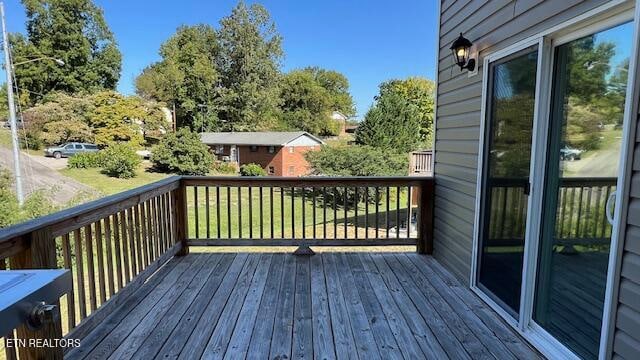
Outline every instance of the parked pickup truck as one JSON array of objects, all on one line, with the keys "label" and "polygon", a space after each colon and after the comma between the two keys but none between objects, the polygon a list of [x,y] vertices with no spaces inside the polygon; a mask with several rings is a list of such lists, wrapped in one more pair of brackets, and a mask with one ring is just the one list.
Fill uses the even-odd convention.
[{"label": "parked pickup truck", "polygon": [[69,157],[79,153],[86,152],[96,152],[99,150],[97,145],[93,144],[85,143],[70,142],[65,144],[53,147],[47,148],[44,151],[44,155],[47,157],[53,157],[57,159],[64,157]]}]

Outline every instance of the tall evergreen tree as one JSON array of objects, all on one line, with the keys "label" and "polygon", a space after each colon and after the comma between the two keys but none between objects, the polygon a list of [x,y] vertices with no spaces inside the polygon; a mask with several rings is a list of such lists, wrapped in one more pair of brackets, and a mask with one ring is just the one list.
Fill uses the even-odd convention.
[{"label": "tall evergreen tree", "polygon": [[42,57],[49,57],[62,60],[65,64],[61,66],[54,61],[39,61],[18,65],[15,72],[19,86],[28,90],[31,104],[53,90],[73,93],[86,91],[91,92],[99,90],[114,90],[119,79],[121,70],[121,54],[117,47],[116,41],[105,20],[101,9],[94,4],[92,0],[21,0],[26,8],[27,22],[27,36],[12,34],[10,38],[15,63]]}]

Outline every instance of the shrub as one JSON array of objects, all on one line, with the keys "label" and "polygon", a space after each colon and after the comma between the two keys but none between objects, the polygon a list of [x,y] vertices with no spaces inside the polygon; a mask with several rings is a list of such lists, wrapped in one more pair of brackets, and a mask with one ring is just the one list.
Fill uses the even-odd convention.
[{"label": "shrub", "polygon": [[80,169],[97,168],[101,167],[102,163],[103,157],[101,152],[87,152],[83,153],[79,153],[73,156],[68,159],[67,168],[73,168]]},{"label": "shrub", "polygon": [[235,164],[234,163],[219,161],[217,161],[213,163],[212,169],[215,173],[224,174],[236,174],[237,172],[237,168]]},{"label": "shrub", "polygon": [[407,175],[408,171],[408,155],[380,149],[369,146],[323,146],[320,151],[313,151],[307,152],[305,156],[312,168],[313,173],[317,175],[338,176],[398,176]]},{"label": "shrub", "polygon": [[241,176],[265,176],[267,175],[265,170],[259,165],[254,163],[249,163],[251,164],[246,164],[241,166],[240,168],[240,172]]},{"label": "shrub", "polygon": [[35,150],[39,150],[43,148],[44,144],[43,140],[40,138],[39,134],[30,131],[26,131],[23,136],[19,134],[19,141],[21,149]]},{"label": "shrub", "polygon": [[183,175],[206,175],[211,169],[213,162],[213,156],[210,154],[208,146],[202,143],[200,137],[197,133],[193,133],[186,128],[182,128],[176,132],[168,133],[152,151],[151,160],[156,170],[169,173],[175,173]]},{"label": "shrub", "polygon": [[111,177],[124,178],[130,178],[135,177],[137,168],[140,166],[141,160],[134,150],[130,145],[123,143],[119,144],[113,144],[105,149],[102,156],[103,160],[102,163],[103,173]]}]

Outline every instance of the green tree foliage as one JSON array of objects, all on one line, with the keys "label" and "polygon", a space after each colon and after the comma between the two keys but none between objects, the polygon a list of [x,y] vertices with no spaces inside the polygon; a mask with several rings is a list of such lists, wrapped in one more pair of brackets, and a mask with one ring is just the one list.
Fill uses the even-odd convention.
[{"label": "green tree foliage", "polygon": [[[146,68],[136,80],[136,87],[138,94],[146,98],[151,98],[176,107],[176,117],[179,126],[189,126],[192,130],[211,129],[215,128],[217,121],[216,112],[207,112],[208,108],[213,106],[218,94],[218,89],[220,81],[216,63],[220,51],[217,33],[211,26],[202,24],[193,26],[181,26],[171,38],[161,45],[160,54],[162,60]],[[200,105],[206,105],[203,109]]]},{"label": "green tree foliage", "polygon": [[41,190],[33,192],[26,198],[22,207],[19,206],[17,198],[13,192],[13,178],[11,172],[4,168],[0,167],[0,229],[17,223],[48,214],[56,210],[56,208],[47,196],[46,192]]},{"label": "green tree foliage", "polygon": [[283,76],[281,85],[282,115],[283,123],[289,128],[303,130],[318,135],[337,135],[340,129],[340,124],[331,118],[332,112],[336,110],[352,116],[355,112],[353,101],[349,92],[349,83],[345,76],[337,72],[314,67],[301,70],[294,70]]},{"label": "green tree foliage", "polygon": [[136,169],[141,165],[141,160],[131,145],[124,143],[114,143],[102,151],[102,165],[103,173],[111,177],[124,178],[132,178],[136,176]]},{"label": "green tree foliage", "polygon": [[52,93],[43,98],[41,103],[25,111],[23,115],[27,134],[32,144],[41,143],[52,145],[59,144],[69,141],[94,142],[105,146],[115,142],[129,142],[136,146],[141,145],[145,137],[152,136],[158,136],[162,129],[166,129],[168,124],[159,104],[152,101],[146,101],[137,96],[130,96],[126,97],[112,91],[102,91],[93,95],[83,96],[72,96],[62,93]]},{"label": "green tree foliage", "polygon": [[181,128],[179,131],[167,134],[152,151],[151,160],[156,170],[169,173],[175,173],[183,175],[206,175],[211,169],[213,162],[213,157],[209,151],[208,146],[202,143],[199,135],[190,131],[186,128]]},{"label": "green tree foliage", "polygon": [[307,160],[313,169],[313,173],[317,175],[336,176],[398,176],[407,175],[408,169],[408,155],[399,153],[370,146],[324,146],[318,151],[311,151],[304,154]]},{"label": "green tree foliage", "polygon": [[19,62],[45,56],[63,60],[66,64],[62,66],[53,61],[39,61],[21,65],[16,67],[16,75],[19,86],[29,89],[30,103],[33,104],[44,95],[54,90],[72,93],[105,89],[114,89],[119,79],[121,70],[121,56],[112,33],[106,23],[101,9],[90,0],[21,0],[26,9],[27,21],[27,36],[12,34],[10,39],[13,49],[15,62]]},{"label": "green tree foliage", "polygon": [[221,49],[217,64],[221,77],[220,119],[225,120],[223,129],[244,130],[260,130],[263,122],[267,124],[274,119],[278,103],[278,86],[280,75],[279,69],[283,54],[281,43],[282,39],[277,30],[267,10],[261,5],[255,3],[248,6],[241,0],[228,17],[223,18],[220,23],[219,37]]},{"label": "green tree foliage", "polygon": [[241,176],[266,176],[267,174],[265,170],[259,165],[254,163],[249,163],[251,164],[246,164],[241,166],[240,168],[240,172]]},{"label": "green tree foliage", "polygon": [[407,154],[406,153],[420,148],[423,143],[423,139],[419,131],[421,124],[421,116],[419,108],[414,104],[410,103],[407,99],[400,94],[395,92],[389,92],[379,97],[376,103],[367,113],[364,120],[358,127],[356,134],[356,143],[362,145],[367,145],[378,148]]}]

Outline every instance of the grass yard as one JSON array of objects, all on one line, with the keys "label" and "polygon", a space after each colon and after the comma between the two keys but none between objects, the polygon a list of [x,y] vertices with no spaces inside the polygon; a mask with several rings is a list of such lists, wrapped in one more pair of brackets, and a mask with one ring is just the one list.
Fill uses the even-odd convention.
[{"label": "grass yard", "polygon": [[110,177],[101,173],[101,169],[66,169],[60,170],[60,174],[67,176],[91,187],[95,189],[105,196],[111,195],[148,184],[166,178],[169,174],[151,172],[147,171],[148,165],[140,168],[137,172],[137,176],[130,179],[121,179]]}]

